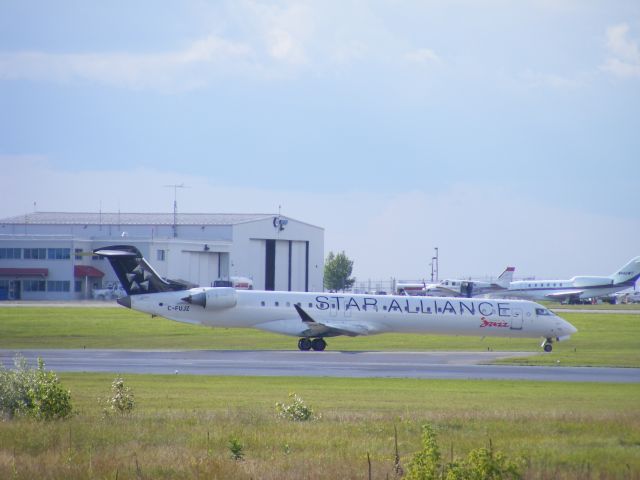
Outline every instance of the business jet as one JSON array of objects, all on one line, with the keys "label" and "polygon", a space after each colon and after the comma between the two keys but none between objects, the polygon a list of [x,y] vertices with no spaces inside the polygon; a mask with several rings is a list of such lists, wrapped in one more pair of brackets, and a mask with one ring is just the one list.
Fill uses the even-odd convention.
[{"label": "business jet", "polygon": [[246,327],[298,337],[298,349],[322,351],[327,346],[325,338],[337,336],[357,336],[391,332],[526,338],[544,338],[542,346],[546,352],[551,352],[553,340],[564,340],[577,331],[572,325],[536,303],[521,300],[497,301],[438,297],[422,298],[401,296],[244,290],[237,290],[231,287],[193,287],[183,282],[161,278],[134,245],[117,245],[94,250],[94,254],[107,258],[127,293],[117,303],[129,308],[176,321],[218,327]]},{"label": "business jet", "polygon": [[498,293],[500,297],[509,298],[519,298],[533,300],[575,301],[579,299],[602,297],[634,286],[640,275],[640,256],[632,259],[616,272],[608,276],[575,276],[567,280],[531,280],[511,282],[507,290]]},{"label": "business jet", "polygon": [[468,298],[485,296],[490,295],[507,290],[513,278],[515,267],[507,267],[500,275],[495,282],[489,282],[465,280],[445,279],[436,284],[428,285],[425,288],[425,294],[429,296],[443,296],[464,297]]}]

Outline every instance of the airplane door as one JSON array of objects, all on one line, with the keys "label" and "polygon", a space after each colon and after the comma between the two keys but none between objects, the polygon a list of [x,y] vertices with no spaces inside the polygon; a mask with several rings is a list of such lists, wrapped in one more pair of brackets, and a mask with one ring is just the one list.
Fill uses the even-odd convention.
[{"label": "airplane door", "polygon": [[521,309],[512,309],[511,326],[510,328],[513,330],[522,330],[523,326],[523,314]]}]

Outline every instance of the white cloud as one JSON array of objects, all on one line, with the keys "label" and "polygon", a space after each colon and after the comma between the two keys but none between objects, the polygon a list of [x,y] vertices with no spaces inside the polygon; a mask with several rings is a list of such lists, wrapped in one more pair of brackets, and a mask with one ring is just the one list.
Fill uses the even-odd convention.
[{"label": "white cloud", "polygon": [[0,78],[58,81],[63,83],[89,80],[108,85],[136,89],[182,90],[197,87],[222,64],[239,66],[251,56],[252,52],[250,47],[213,36],[207,36],[193,42],[184,49],[173,52],[142,54],[118,53],[62,54],[39,52],[0,53]]},{"label": "white cloud", "polygon": [[421,64],[436,63],[440,63],[441,61],[440,57],[432,50],[427,48],[421,48],[405,53],[404,58],[408,61],[414,63]]},{"label": "white cloud", "polygon": [[624,78],[640,78],[640,49],[638,41],[629,37],[629,26],[626,24],[619,24],[608,28],[606,32],[606,44],[609,54],[609,56],[601,68],[613,75]]},{"label": "white cloud", "polygon": [[585,83],[581,80],[553,73],[548,73],[534,72],[527,69],[521,77],[529,87],[539,88],[568,89],[573,89],[581,86]]},{"label": "white cloud", "polygon": [[386,21],[385,8],[358,2],[333,3],[293,2],[264,3],[251,0],[240,0],[229,4],[227,9],[214,8],[203,16],[202,23],[207,29],[183,47],[168,51],[146,52],[124,51],[51,53],[43,50],[0,53],[0,79],[23,79],[63,83],[89,81],[108,86],[138,90],[183,91],[208,85],[220,77],[260,78],[269,80],[308,73],[333,76],[338,67],[347,67],[362,61],[377,65],[397,64],[399,60],[416,67],[441,62],[441,58],[430,48],[414,48],[401,32],[394,31],[395,25]]}]

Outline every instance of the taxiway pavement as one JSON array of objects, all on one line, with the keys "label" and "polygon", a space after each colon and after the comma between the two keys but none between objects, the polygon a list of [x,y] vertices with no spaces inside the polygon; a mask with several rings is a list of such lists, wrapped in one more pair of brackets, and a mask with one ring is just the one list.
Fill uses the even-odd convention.
[{"label": "taxiway pavement", "polygon": [[12,366],[15,355],[19,353],[34,365],[38,356],[44,359],[47,368],[60,372],[102,372],[156,374],[183,374],[249,376],[293,376],[316,377],[460,379],[533,380],[540,381],[640,383],[640,368],[570,367],[558,366],[512,366],[487,364],[499,358],[523,356],[531,356],[531,352],[355,352],[328,351],[318,352],[252,350],[248,351],[195,350],[177,351],[139,350],[72,350],[47,350],[0,350],[0,362],[7,367]]}]

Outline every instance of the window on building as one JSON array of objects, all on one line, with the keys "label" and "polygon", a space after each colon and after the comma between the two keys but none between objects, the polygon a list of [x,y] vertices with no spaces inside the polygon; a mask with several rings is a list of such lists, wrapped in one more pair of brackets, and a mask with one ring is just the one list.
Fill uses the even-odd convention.
[{"label": "window on building", "polygon": [[157,260],[160,261],[164,261],[165,259],[165,252],[167,252],[163,249],[159,249],[158,251],[157,249]]},{"label": "window on building", "polygon": [[82,292],[82,288],[83,282],[80,280],[75,280],[74,283],[74,290],[76,293],[80,293]]},{"label": "window on building", "polygon": [[48,280],[47,283],[47,290],[50,292],[70,292],[70,281],[66,280],[67,281],[55,280]]},{"label": "window on building", "polygon": [[24,259],[36,259],[41,260],[46,259],[46,249],[44,248],[25,248],[24,251]]},{"label": "window on building", "polygon": [[83,250],[78,248],[76,248],[75,251],[75,260],[81,260],[82,258],[82,254]]},{"label": "window on building", "polygon": [[21,249],[19,248],[0,248],[0,259],[21,259]]},{"label": "window on building", "polygon": [[70,248],[49,248],[47,251],[47,256],[49,260],[63,260],[70,259]]},{"label": "window on building", "polygon": [[45,292],[45,280],[23,280],[22,282],[23,290],[26,292]]}]

